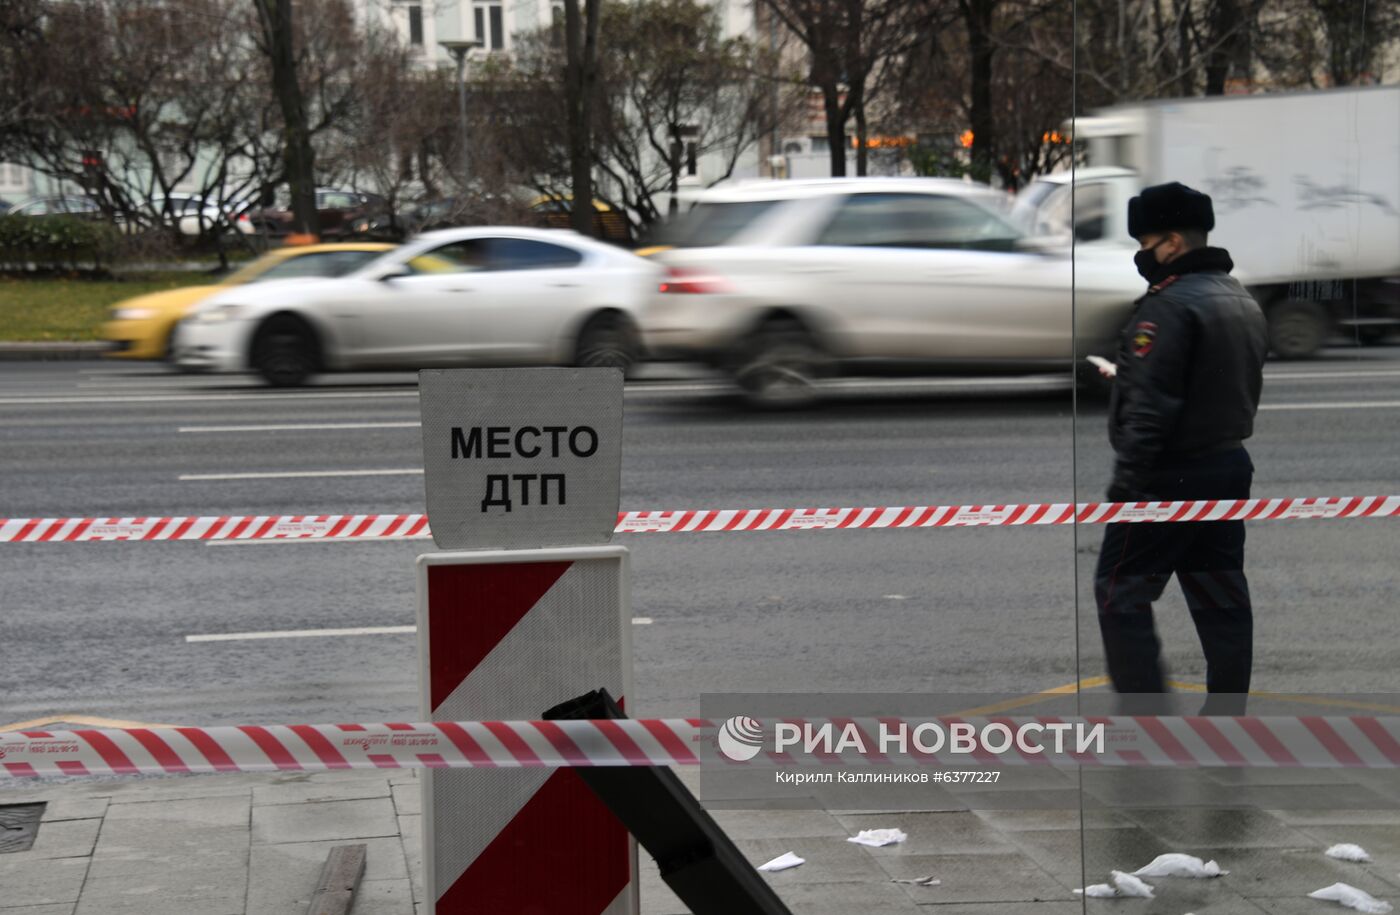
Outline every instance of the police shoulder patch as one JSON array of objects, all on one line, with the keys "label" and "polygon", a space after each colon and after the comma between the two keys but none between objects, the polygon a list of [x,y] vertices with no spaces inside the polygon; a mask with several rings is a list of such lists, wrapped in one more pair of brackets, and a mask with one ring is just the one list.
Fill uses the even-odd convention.
[{"label": "police shoulder patch", "polygon": [[1148,321],[1139,321],[1134,329],[1131,338],[1132,347],[1134,355],[1140,358],[1146,357],[1151,351],[1153,347],[1158,328],[1156,323]]}]

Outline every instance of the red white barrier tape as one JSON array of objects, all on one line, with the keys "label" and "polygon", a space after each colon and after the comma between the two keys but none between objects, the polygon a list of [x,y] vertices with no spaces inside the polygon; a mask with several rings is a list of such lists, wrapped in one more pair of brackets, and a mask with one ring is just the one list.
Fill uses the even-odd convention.
[{"label": "red white barrier tape", "polygon": [[[770,723],[739,718],[755,737],[753,754],[731,753],[714,722],[702,719],[636,719],[585,721],[448,722],[415,724],[292,725],[0,732],[0,773],[18,777],[343,770],[348,769],[719,765],[775,768],[810,767],[910,768],[924,766],[1080,765],[1084,766],[1400,768],[1400,717],[1152,717],[1026,718],[992,717],[909,719],[790,719]],[[816,748],[806,743],[810,735],[826,733],[826,741]],[[778,744],[779,727],[791,727],[788,744]],[[1055,748],[1055,728],[1064,742]]]},{"label": "red white barrier tape", "polygon": [[[1132,503],[1043,503],[1000,505],[644,511],[619,513],[616,533],[655,533],[828,530],[837,529],[916,529],[940,527],[1189,522],[1233,520],[1284,520],[1400,517],[1400,496],[1367,496]],[[416,539],[430,537],[427,516],[422,514],[362,514],[350,515],[210,516],[91,518],[0,518],[0,542],[168,541]]]}]

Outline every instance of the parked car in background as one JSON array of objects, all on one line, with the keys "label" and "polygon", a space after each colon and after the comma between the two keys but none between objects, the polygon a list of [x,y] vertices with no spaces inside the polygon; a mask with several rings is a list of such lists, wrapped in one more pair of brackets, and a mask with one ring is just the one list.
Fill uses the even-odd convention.
[{"label": "parked car in background", "polygon": [[1115,339],[1144,287],[1130,262],[1079,270],[1071,286],[1072,261],[1066,253],[1048,251],[1008,221],[1003,195],[984,186],[946,179],[858,178],[749,183],[709,191],[660,239],[666,244],[650,256],[668,271],[642,318],[643,342],[656,356],[697,360],[726,369],[754,402],[769,405],[799,404],[815,398],[817,379],[834,372],[1026,372],[1070,369],[1074,355],[1113,355]]},{"label": "parked car in background", "polygon": [[5,214],[12,208],[13,204],[10,202],[0,198],[0,214]]},{"label": "parked car in background", "polygon": [[425,232],[466,225],[468,201],[458,198],[441,198],[424,202],[411,207],[396,218],[386,209],[376,214],[359,217],[352,224],[350,233],[356,237],[399,240]]},{"label": "parked car in background", "polygon": [[214,294],[233,287],[299,277],[334,277],[346,274],[392,249],[393,245],[373,243],[327,244],[282,248],[271,251],[230,275],[219,284],[190,286],[136,297],[119,302],[109,310],[108,319],[101,328],[100,337],[112,345],[105,355],[115,358],[138,360],[167,358],[170,353],[172,336],[179,322],[196,304]]},{"label": "parked car in background", "polygon": [[[359,191],[335,189],[316,189],[316,207],[320,223],[321,239],[347,238],[355,234],[354,226],[359,220],[387,215],[388,209],[387,202],[380,196]],[[294,217],[288,203],[284,203],[276,207],[253,209],[247,214],[255,231],[274,238],[280,238],[292,233]]]},{"label": "parked car in background", "polygon": [[156,218],[168,224],[177,226],[181,234],[187,236],[198,236],[222,226],[229,227],[240,234],[253,234],[255,229],[245,205],[234,203],[221,207],[218,202],[187,194],[172,194],[153,198],[149,205]]},{"label": "parked car in background", "polygon": [[[615,244],[630,247],[633,243],[629,224],[625,216],[603,201],[593,200],[594,210],[592,232],[594,237]],[[530,207],[538,216],[543,227],[566,229],[572,227],[572,197],[565,196],[539,196],[531,202]]]},{"label": "parked car in background", "polygon": [[83,218],[102,219],[101,210],[97,202],[89,198],[72,196],[46,196],[25,201],[12,207],[6,215],[38,217],[43,216],[75,216]]},{"label": "parked car in background", "polygon": [[175,356],[182,369],[227,372],[257,371],[270,385],[296,386],[324,371],[467,366],[573,365],[631,367],[642,356],[635,318],[662,275],[655,264],[614,247],[568,231],[507,227],[473,227],[429,232],[340,278],[266,283],[252,289],[230,289],[203,301],[179,326]]}]

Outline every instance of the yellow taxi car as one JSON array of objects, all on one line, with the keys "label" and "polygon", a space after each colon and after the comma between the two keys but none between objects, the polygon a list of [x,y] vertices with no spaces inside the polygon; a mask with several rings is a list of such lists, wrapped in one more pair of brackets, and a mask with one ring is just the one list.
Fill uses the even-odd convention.
[{"label": "yellow taxi car", "polygon": [[246,265],[217,284],[183,287],[128,299],[113,305],[99,335],[112,345],[105,355],[114,358],[141,360],[164,360],[170,353],[171,338],[179,321],[201,300],[225,288],[263,281],[301,277],[339,277],[373,260],[395,246],[383,243],[337,243],[283,247],[269,252]]}]

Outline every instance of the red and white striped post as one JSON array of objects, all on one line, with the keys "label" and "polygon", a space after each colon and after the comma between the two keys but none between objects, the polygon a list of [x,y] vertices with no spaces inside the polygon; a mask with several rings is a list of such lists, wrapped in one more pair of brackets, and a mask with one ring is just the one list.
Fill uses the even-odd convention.
[{"label": "red and white striped post", "polygon": [[[630,696],[630,610],[628,553],[623,547],[599,546],[552,549],[432,553],[418,559],[418,626],[424,716],[433,721],[537,719],[551,706],[602,686],[624,701]],[[635,843],[619,821],[570,768],[530,767],[424,772],[424,867],[430,914],[634,915],[639,910]],[[482,755],[531,753],[519,735],[501,727],[482,740]],[[546,735],[555,749],[582,754],[560,729]]]}]

